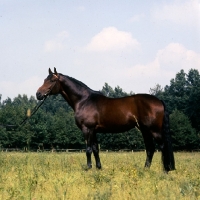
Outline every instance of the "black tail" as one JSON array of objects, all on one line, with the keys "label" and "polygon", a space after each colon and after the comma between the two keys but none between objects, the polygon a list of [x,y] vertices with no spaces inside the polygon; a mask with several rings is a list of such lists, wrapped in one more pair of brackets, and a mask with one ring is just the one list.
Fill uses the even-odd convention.
[{"label": "black tail", "polygon": [[164,144],[162,150],[162,159],[164,167],[164,170],[167,172],[173,170],[175,170],[175,163],[173,151],[172,144],[172,140],[169,125],[169,115],[166,109],[165,103],[162,101],[164,108],[164,115],[163,124],[163,128]]}]

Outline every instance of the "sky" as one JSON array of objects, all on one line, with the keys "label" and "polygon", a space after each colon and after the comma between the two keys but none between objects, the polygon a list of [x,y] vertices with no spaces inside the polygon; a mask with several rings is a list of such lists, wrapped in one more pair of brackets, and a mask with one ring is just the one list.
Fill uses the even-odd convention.
[{"label": "sky", "polygon": [[9,98],[13,99],[19,95],[35,96],[36,91],[43,83],[48,74],[48,69],[56,67],[58,73],[70,76],[81,81],[94,90],[101,90],[106,82],[113,88],[117,86],[121,87],[125,92],[146,93],[158,83],[162,87],[170,85],[170,81],[182,68],[187,74],[190,68],[200,70],[200,0],[156,0],[152,1],[146,0],[73,0],[69,1],[63,0],[0,0],[0,87],[1,101]]}]

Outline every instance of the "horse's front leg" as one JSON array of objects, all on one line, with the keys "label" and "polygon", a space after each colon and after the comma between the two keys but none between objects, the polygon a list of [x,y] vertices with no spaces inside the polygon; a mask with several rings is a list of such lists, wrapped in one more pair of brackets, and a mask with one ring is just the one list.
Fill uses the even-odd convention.
[{"label": "horse's front leg", "polygon": [[99,148],[97,138],[95,133],[92,134],[94,134],[93,137],[93,141],[92,148],[96,163],[96,168],[101,169],[101,164],[99,154]]},{"label": "horse's front leg", "polygon": [[86,144],[86,149],[87,165],[88,169],[92,168],[91,153],[92,155],[92,145],[93,137],[90,130],[85,127],[86,128],[82,129],[84,136]]},{"label": "horse's front leg", "polygon": [[91,146],[86,145],[86,153],[87,161],[87,165],[88,169],[92,168],[92,163],[91,158],[92,150]]}]

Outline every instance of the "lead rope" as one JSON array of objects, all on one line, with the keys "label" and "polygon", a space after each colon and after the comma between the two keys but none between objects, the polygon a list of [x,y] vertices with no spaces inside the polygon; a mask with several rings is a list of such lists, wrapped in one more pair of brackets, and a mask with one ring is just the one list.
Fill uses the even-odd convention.
[{"label": "lead rope", "polygon": [[41,106],[44,102],[48,96],[47,94],[42,101],[42,103],[41,101],[39,105],[38,103],[33,109],[30,115],[31,116],[26,116],[26,118],[18,125],[6,125],[0,124],[0,126],[5,127],[7,131],[10,130],[16,130],[24,125],[30,117],[32,117]]},{"label": "lead rope", "polygon": [[[6,125],[0,124],[0,126],[5,127],[6,127],[6,130],[10,130],[9,129],[13,130],[13,129],[15,130],[23,126],[30,117],[32,117],[41,106],[49,95],[55,86],[58,80],[59,79],[57,79],[54,84],[53,86],[48,93],[44,95],[44,99],[42,101],[38,106],[38,104],[34,107],[32,112],[31,112],[30,116],[27,115],[25,119],[17,126],[18,125]],[[58,78],[58,76],[54,74],[57,78]]]},{"label": "lead rope", "polygon": [[40,104],[35,106],[30,115],[31,116],[28,116],[22,121],[18,127],[23,126],[26,122],[28,119],[28,118],[32,117],[41,106],[44,102],[48,96],[49,95],[46,95]]}]

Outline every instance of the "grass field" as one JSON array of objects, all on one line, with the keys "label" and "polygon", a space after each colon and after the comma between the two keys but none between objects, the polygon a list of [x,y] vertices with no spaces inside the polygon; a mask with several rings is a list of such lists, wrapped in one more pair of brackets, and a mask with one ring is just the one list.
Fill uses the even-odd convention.
[{"label": "grass field", "polygon": [[176,165],[176,171],[172,171],[167,175],[162,172],[160,153],[155,153],[152,165],[150,170],[143,169],[145,158],[145,152],[129,153],[100,153],[103,169],[98,171],[96,168],[86,171],[86,160],[85,153],[6,153],[2,152],[0,155],[0,199],[4,200],[8,199],[25,200],[83,200],[87,199],[104,200],[110,199],[117,200],[147,199],[156,200],[165,199],[169,200],[176,199],[200,199],[200,153],[175,153]]}]

